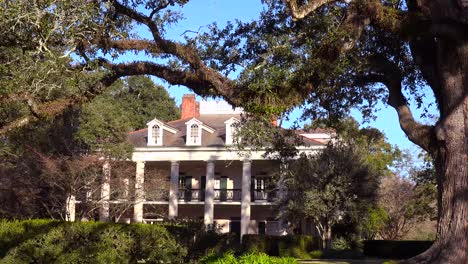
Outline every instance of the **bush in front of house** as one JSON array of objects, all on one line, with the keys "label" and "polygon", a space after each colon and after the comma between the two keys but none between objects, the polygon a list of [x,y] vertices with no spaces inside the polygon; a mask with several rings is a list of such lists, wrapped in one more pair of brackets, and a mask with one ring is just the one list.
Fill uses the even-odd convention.
[{"label": "bush in front of house", "polygon": [[134,263],[140,261],[147,263],[183,263],[187,253],[186,248],[177,242],[164,226],[156,225],[130,224],[132,225],[92,222],[62,222],[50,220],[27,220],[25,221],[0,221],[0,248],[1,258],[0,263]]},{"label": "bush in front of house", "polygon": [[318,240],[313,238],[312,236],[302,235],[274,236],[262,235],[244,235],[243,240],[243,252],[258,252],[265,253],[272,256],[292,257],[302,259],[307,259],[311,258],[309,252],[318,249]]},{"label": "bush in front of house", "polygon": [[244,255],[237,257],[231,252],[226,252],[223,256],[219,257],[215,255],[208,256],[202,259],[200,263],[213,264],[249,264],[253,263],[260,264],[294,264],[298,262],[295,259],[290,257],[277,257],[269,256],[264,253],[248,253]]},{"label": "bush in front of house", "polygon": [[403,259],[410,258],[419,254],[425,251],[432,245],[433,241],[402,241],[380,240],[366,240],[364,242],[363,251],[365,256],[382,258]]}]

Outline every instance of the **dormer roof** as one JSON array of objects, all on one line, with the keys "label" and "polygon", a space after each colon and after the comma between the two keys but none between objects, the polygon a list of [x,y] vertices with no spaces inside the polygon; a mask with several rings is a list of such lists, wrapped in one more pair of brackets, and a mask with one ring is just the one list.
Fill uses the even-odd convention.
[{"label": "dormer roof", "polygon": [[205,124],[201,121],[196,118],[193,118],[188,121],[184,123],[187,125],[189,125],[196,124],[200,126],[201,126],[202,129],[210,133],[212,133],[216,131],[217,130]]},{"label": "dormer roof", "polygon": [[175,128],[162,121],[155,118],[149,122],[147,124],[148,127],[156,125],[156,124],[160,126],[161,128],[174,134],[178,132],[179,131]]}]

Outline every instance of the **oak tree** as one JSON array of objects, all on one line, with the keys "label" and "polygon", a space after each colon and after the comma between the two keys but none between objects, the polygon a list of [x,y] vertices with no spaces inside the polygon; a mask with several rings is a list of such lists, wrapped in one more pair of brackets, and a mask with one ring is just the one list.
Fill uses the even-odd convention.
[{"label": "oak tree", "polygon": [[[439,200],[438,239],[428,251],[408,261],[408,263],[467,263],[468,163],[468,98],[466,94],[468,83],[468,4],[466,0],[269,0],[260,20],[250,23],[231,23],[224,30],[213,26],[210,32],[176,41],[167,38],[166,30],[181,17],[178,11],[188,0],[105,0],[79,1],[61,0],[9,1],[0,2],[0,51],[2,55],[0,104],[18,110],[9,112],[5,119],[0,120],[0,130],[2,134],[38,120],[55,118],[70,106],[83,103],[100,94],[111,84],[121,77],[146,74],[158,77],[173,85],[183,85],[203,96],[221,96],[234,105],[242,105],[249,111],[271,116],[303,104],[309,117],[326,116],[331,120],[341,117],[353,107],[357,107],[368,117],[378,100],[384,100],[397,111],[400,125],[410,140],[428,152],[435,162]],[[408,105],[407,95],[412,96],[419,105],[427,90],[423,89],[425,84],[434,94],[440,117],[435,125],[425,125],[416,121]],[[129,52],[143,53],[147,56],[141,60],[115,60]],[[241,72],[236,80],[228,79],[227,74],[240,67]],[[149,38],[138,36],[138,32],[149,32]]]}]

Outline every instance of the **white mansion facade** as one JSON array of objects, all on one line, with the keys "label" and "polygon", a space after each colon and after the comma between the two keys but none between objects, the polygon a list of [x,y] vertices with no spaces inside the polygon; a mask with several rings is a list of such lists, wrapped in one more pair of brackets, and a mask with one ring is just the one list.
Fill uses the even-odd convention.
[{"label": "white mansion facade", "polygon": [[[215,225],[221,228],[221,232],[235,232],[241,234],[261,234],[280,235],[284,233],[283,227],[275,217],[273,207],[278,187],[272,179],[272,175],[280,171],[280,163],[264,158],[265,151],[255,151],[240,153],[232,149],[233,135],[237,127],[236,122],[240,122],[243,109],[234,109],[224,101],[196,101],[195,94],[183,95],[181,109],[181,119],[168,122],[154,119],[147,123],[147,128],[129,133],[129,140],[134,147],[131,160],[137,165],[134,181],[133,209],[132,222],[151,222],[160,220],[150,212],[156,208],[161,212],[167,213],[166,217],[170,219],[185,218],[202,219],[206,225]],[[330,138],[329,134],[316,132],[310,133],[301,133],[306,144],[299,150],[311,153],[321,149]],[[100,212],[100,220],[109,220],[109,204],[113,204],[109,196],[111,185],[105,176],[101,188],[101,197],[103,201]],[[166,175],[160,175],[158,184],[149,186],[145,175],[148,170],[167,171]]]}]

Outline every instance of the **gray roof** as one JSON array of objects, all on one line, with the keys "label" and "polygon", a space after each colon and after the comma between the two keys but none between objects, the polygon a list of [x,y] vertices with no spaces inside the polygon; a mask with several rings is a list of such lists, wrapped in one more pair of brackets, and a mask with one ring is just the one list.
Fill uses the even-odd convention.
[{"label": "gray roof", "polygon": [[[205,125],[215,130],[212,134],[202,129],[202,139],[201,146],[210,147],[217,147],[225,145],[226,131],[225,124],[224,122],[233,117],[241,120],[240,115],[226,114],[206,114],[195,118],[200,121]],[[173,128],[177,129],[177,132],[174,134],[163,129],[163,146],[154,146],[155,148],[172,147],[186,147],[186,122],[193,118],[185,118],[164,123]],[[147,147],[147,138],[148,128],[139,130],[128,133],[128,141],[135,147]],[[304,138],[305,142],[312,145],[324,145],[321,143],[314,140]]]}]

